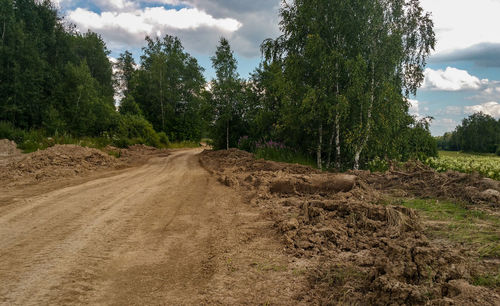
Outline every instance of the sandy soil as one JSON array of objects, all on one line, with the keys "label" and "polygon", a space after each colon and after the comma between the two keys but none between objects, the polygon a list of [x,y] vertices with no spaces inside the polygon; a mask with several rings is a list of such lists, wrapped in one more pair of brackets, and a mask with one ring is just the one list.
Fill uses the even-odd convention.
[{"label": "sandy soil", "polygon": [[0,305],[66,305],[85,304],[108,305],[255,304],[297,304],[296,293],[302,290],[306,277],[302,271],[307,268],[299,259],[287,255],[270,218],[261,215],[260,210],[243,201],[237,191],[218,183],[215,178],[200,166],[197,154],[200,150],[174,151],[170,156],[153,157],[144,165],[83,179],[71,178],[63,183],[57,182],[25,187],[0,187]]},{"label": "sandy soil", "polygon": [[[237,190],[248,202],[265,211],[275,222],[276,231],[281,234],[281,238],[289,255],[301,260],[307,266],[308,286],[296,294],[297,300],[312,305],[500,305],[500,294],[489,288],[471,285],[475,275],[481,275],[485,262],[467,245],[458,245],[448,241],[437,241],[428,238],[425,233],[426,226],[415,210],[391,203],[395,193],[450,200],[460,199],[478,208],[497,211],[499,202],[496,196],[482,196],[486,190],[500,192],[498,184],[492,181],[485,181],[479,177],[454,173],[439,174],[418,163],[407,165],[405,169],[390,171],[384,174],[371,174],[367,172],[352,172],[348,174],[324,173],[302,166],[255,159],[250,153],[232,149],[228,151],[205,151],[200,156],[201,164],[223,184]],[[490,263],[491,271],[495,271],[500,266]]]}]

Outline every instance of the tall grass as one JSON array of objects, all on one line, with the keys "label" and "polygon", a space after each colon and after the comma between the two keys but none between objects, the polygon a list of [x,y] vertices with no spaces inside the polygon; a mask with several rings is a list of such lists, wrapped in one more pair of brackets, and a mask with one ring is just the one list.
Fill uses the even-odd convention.
[{"label": "tall grass", "polygon": [[275,161],[280,162],[305,165],[316,168],[316,164],[314,160],[308,156],[304,155],[301,153],[286,148],[280,149],[282,148],[257,148],[254,156],[258,159],[262,159]]}]

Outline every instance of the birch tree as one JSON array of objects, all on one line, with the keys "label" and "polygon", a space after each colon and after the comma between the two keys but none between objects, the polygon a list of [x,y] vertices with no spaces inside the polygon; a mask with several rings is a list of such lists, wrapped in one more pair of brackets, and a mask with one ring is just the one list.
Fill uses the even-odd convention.
[{"label": "birch tree", "polygon": [[[228,151],[231,145],[231,122],[238,109],[239,99],[241,95],[241,85],[237,71],[237,61],[234,56],[233,52],[227,39],[221,38],[215,54],[211,59],[213,68],[215,69],[216,77],[212,82],[212,94],[214,105],[216,130],[220,130],[223,126],[225,137],[225,147]],[[221,133],[216,131],[216,138],[219,139]]]},{"label": "birch tree", "polygon": [[[327,167],[331,162],[332,151],[335,156],[335,167],[341,168],[342,146],[346,156],[352,156],[351,163],[355,169],[359,169],[362,156],[378,124],[395,125],[399,123],[386,120],[387,104],[395,104],[395,113],[400,114],[399,109],[407,111],[407,96],[415,93],[422,82],[426,59],[435,44],[432,19],[421,9],[419,0],[360,0],[356,1],[296,0],[282,2],[280,27],[283,35],[274,40],[265,40],[261,48],[266,60],[281,63],[285,78],[289,84],[290,100],[300,104],[309,103],[308,114],[302,113],[301,123],[305,130],[310,130],[309,137],[316,137],[315,153],[318,167],[322,167],[325,125],[331,126],[327,154]],[[316,132],[312,131],[311,126],[316,126]]]}]

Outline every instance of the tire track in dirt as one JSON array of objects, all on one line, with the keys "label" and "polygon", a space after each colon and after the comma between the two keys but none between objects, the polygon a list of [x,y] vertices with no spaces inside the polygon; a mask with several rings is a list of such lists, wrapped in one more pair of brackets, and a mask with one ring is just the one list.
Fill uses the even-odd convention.
[{"label": "tire track in dirt", "polygon": [[[274,301],[278,304],[288,304],[293,294],[289,271],[257,271],[250,263],[262,261],[278,261],[284,266],[293,264],[281,252],[282,245],[273,238],[269,222],[263,222],[258,212],[252,212],[232,190],[217,183],[199,164],[197,154],[200,150],[176,151],[169,157],[152,158],[146,165],[122,172],[115,176],[102,178],[81,184],[18,200],[0,208],[0,305],[76,304],[137,305],[149,304],[256,303]],[[274,289],[249,294],[255,286],[266,287],[272,285]]]}]

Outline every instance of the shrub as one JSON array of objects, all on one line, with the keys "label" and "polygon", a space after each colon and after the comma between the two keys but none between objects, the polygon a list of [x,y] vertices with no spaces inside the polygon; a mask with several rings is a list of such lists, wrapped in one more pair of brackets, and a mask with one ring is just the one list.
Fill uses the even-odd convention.
[{"label": "shrub", "polygon": [[498,145],[496,151],[496,155],[499,156],[500,156],[500,145]]},{"label": "shrub", "polygon": [[239,139],[238,144],[238,149],[250,152],[253,152],[255,149],[255,142],[251,140],[248,136],[243,136]]},{"label": "shrub", "polygon": [[0,139],[8,139],[20,144],[24,141],[25,136],[25,132],[22,130],[15,127],[12,123],[5,121],[0,121]]},{"label": "shrub", "polygon": [[388,170],[389,168],[389,163],[385,160],[381,159],[378,157],[376,157],[376,158],[368,162],[368,169],[372,172],[384,172]]},{"label": "shrub", "polygon": [[160,144],[166,147],[168,147],[170,143],[169,139],[165,132],[162,132],[158,133],[158,135]]},{"label": "shrub", "polygon": [[121,137],[113,141],[113,145],[119,148],[127,148],[132,145],[132,141],[131,143],[130,139],[123,137]]},{"label": "shrub", "polygon": [[260,141],[255,144],[255,154],[256,158],[260,158],[268,160],[279,161],[277,162],[293,163],[300,164],[310,166],[314,168],[316,167],[316,163],[313,159],[308,156],[303,154],[300,152],[287,147],[282,143],[270,140],[268,141]]},{"label": "shrub", "polygon": [[47,138],[42,130],[30,130],[24,132],[24,138],[22,142],[18,143],[18,147],[26,153],[35,152],[33,151],[42,150],[52,146],[55,144],[54,140],[51,138]]},{"label": "shrub", "polygon": [[134,115],[123,115],[120,121],[118,131],[118,138],[122,141],[121,145],[124,145],[123,138],[131,139],[130,145],[137,144],[145,144],[150,146],[159,147],[160,145],[160,138],[153,128],[150,122],[140,116]]}]

